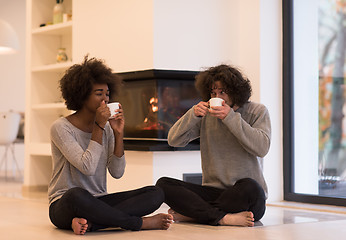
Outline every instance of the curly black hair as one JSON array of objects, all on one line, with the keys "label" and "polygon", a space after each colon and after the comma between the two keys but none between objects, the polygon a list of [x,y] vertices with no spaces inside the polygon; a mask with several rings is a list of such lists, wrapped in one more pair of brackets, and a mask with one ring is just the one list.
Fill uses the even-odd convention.
[{"label": "curly black hair", "polygon": [[227,94],[231,98],[232,103],[240,107],[244,105],[249,99],[251,95],[252,91],[251,85],[249,80],[235,67],[228,65],[222,64],[217,66],[208,68],[207,70],[203,71],[196,75],[195,87],[199,92],[201,96],[203,101],[209,101],[212,88],[215,82],[220,81],[223,85]]},{"label": "curly black hair", "polygon": [[82,108],[84,103],[88,98],[91,93],[94,84],[107,84],[109,89],[110,95],[110,100],[114,100],[114,96],[118,94],[120,87],[122,83],[122,79],[117,74],[113,73],[111,68],[107,67],[103,61],[95,58],[88,59],[88,54],[84,59],[84,61],[80,64],[76,64],[72,66],[66,71],[64,75],[60,81],[60,89],[66,105],[68,110],[73,110],[77,111]]}]

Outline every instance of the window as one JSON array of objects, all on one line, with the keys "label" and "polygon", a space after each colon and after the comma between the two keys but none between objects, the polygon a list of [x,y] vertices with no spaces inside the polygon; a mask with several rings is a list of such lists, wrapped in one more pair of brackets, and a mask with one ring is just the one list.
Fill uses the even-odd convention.
[{"label": "window", "polygon": [[342,0],[283,0],[283,66],[284,138],[284,196],[285,200],[338,205],[346,205],[346,106],[345,102],[346,96],[345,80],[346,18],[346,2]]}]

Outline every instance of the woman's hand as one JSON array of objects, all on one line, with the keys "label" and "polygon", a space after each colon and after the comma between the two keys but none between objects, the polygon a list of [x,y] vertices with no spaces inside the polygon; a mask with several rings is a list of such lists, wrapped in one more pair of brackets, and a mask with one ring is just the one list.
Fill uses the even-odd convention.
[{"label": "woman's hand", "polygon": [[109,109],[106,104],[105,101],[102,101],[99,107],[97,108],[96,113],[95,120],[97,123],[99,125],[104,128],[111,114],[110,113]]},{"label": "woman's hand", "polygon": [[120,157],[124,155],[124,142],[123,144],[124,128],[125,122],[123,110],[121,105],[119,102],[119,109],[116,110],[117,114],[114,115],[114,118],[110,119],[109,118],[109,122],[113,131],[115,137],[114,154],[115,156]]},{"label": "woman's hand", "polygon": [[[122,106],[119,102],[119,109],[116,110],[117,114],[114,115],[114,118],[110,119],[109,118],[109,122],[113,130],[115,135],[123,134],[124,127],[125,123],[124,115],[122,107]],[[109,115],[110,117],[110,114]]]},{"label": "woman's hand", "polygon": [[231,109],[231,107],[223,101],[222,106],[215,106],[210,108],[209,111],[210,115],[218,118],[222,120],[227,116]]},{"label": "woman's hand", "polygon": [[204,102],[202,101],[200,102],[196,105],[194,107],[194,112],[195,116],[200,117],[204,117],[208,112],[208,102]]}]

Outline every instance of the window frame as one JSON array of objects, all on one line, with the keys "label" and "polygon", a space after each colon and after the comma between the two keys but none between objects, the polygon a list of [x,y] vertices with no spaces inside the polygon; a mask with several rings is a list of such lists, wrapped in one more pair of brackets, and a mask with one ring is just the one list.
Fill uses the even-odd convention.
[{"label": "window frame", "polygon": [[283,157],[284,201],[291,201],[316,204],[321,204],[341,206],[346,206],[346,198],[341,198],[295,193],[294,188],[295,184],[294,179],[294,124],[294,56],[294,24],[293,26],[294,10],[293,5],[294,0],[282,0],[283,32],[283,86],[282,90],[283,100]]}]

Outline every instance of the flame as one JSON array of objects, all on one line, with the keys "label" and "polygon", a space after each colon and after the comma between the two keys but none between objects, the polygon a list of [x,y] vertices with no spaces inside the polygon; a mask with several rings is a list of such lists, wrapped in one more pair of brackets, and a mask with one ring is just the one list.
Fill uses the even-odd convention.
[{"label": "flame", "polygon": [[157,103],[158,102],[158,98],[152,97],[149,102],[150,104]]},{"label": "flame", "polygon": [[158,105],[157,107],[158,99],[159,98],[152,97],[149,101],[149,102],[152,106],[151,105],[152,109],[152,112],[157,112],[158,110]]}]

